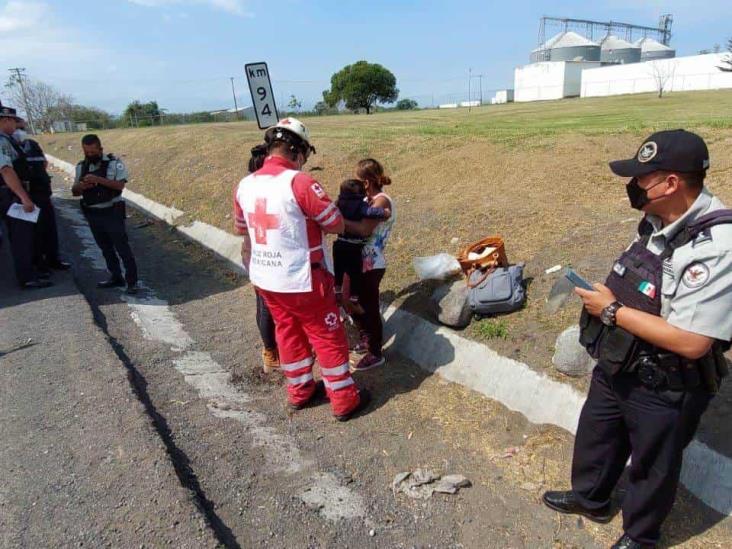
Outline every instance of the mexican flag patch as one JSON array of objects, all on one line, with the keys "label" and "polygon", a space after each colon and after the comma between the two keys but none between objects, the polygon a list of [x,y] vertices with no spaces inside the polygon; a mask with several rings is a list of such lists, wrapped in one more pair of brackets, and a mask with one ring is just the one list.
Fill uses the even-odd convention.
[{"label": "mexican flag patch", "polygon": [[645,295],[652,299],[655,298],[656,292],[656,286],[647,281],[644,281],[639,284],[638,290]]}]

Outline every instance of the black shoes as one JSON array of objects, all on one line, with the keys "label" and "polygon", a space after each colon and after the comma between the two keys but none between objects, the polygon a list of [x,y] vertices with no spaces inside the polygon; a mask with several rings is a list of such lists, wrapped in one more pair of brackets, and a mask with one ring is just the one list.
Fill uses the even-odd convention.
[{"label": "black shoes", "polygon": [[54,284],[48,280],[39,279],[37,280],[32,280],[27,282],[22,285],[22,288],[26,290],[35,289],[40,289],[49,287]]},{"label": "black shoes", "polygon": [[321,403],[327,400],[327,394],[325,388],[324,382],[321,380],[315,383],[315,390],[313,394],[309,400],[303,403],[299,404],[293,404],[288,402],[288,408],[292,411],[296,411],[311,407]]},{"label": "black shoes", "polygon": [[125,292],[127,295],[135,295],[137,294],[139,289],[137,285],[138,284],[128,284],[126,289]]},{"label": "black shoes", "polygon": [[356,417],[368,407],[372,400],[370,392],[366,389],[361,388],[363,389],[359,389],[359,403],[354,409],[349,412],[345,414],[335,416],[336,419],[341,422],[344,422]]},{"label": "black shoes", "polygon": [[48,268],[59,271],[65,271],[71,269],[71,264],[67,262],[59,260],[47,263]]},{"label": "black shoes", "polygon": [[115,277],[110,278],[110,279],[103,281],[97,283],[97,288],[104,289],[119,287],[123,287],[127,284],[124,279]]},{"label": "black shoes", "polygon": [[544,503],[550,508],[558,512],[566,514],[575,514],[583,516],[592,521],[600,523],[607,523],[611,521],[612,517],[611,509],[609,504],[602,508],[598,509],[588,509],[582,506],[576,499],[573,491],[549,491],[544,493],[542,498]]},{"label": "black shoes", "polygon": [[626,533],[610,548],[613,549],[654,549],[656,545],[649,545],[643,544],[636,542],[630,538]]}]

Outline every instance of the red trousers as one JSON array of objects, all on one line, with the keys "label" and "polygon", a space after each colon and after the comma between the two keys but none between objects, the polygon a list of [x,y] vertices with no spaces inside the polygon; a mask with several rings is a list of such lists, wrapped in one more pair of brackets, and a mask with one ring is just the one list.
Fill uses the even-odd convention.
[{"label": "red trousers", "polygon": [[349,353],[346,333],[341,321],[335,295],[333,275],[321,268],[313,268],[312,275],[313,291],[301,293],[280,293],[258,289],[273,317],[281,368],[287,380],[288,401],[294,404],[303,404],[312,397],[315,387],[312,371],[314,350],[320,366],[322,376],[334,415],[347,414],[359,404],[359,394],[349,369]]}]

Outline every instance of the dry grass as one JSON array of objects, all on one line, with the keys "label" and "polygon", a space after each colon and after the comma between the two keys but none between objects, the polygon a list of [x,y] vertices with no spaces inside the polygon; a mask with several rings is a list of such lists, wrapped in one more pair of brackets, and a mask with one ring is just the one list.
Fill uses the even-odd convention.
[{"label": "dry grass", "polygon": [[[463,244],[488,234],[500,233],[505,238],[509,260],[526,262],[528,275],[533,277],[526,309],[506,318],[509,338],[491,341],[496,350],[521,358],[537,368],[548,368],[555,335],[576,319],[576,303],[550,318],[542,306],[554,279],[542,273],[553,264],[573,265],[589,278],[600,279],[614,256],[627,242],[637,216],[628,207],[621,181],[613,177],[607,167],[607,160],[632,156],[641,139],[654,128],[684,126],[702,133],[710,145],[712,157],[710,188],[732,205],[732,91],[674,94],[663,100],[645,96],[488,107],[466,111],[436,111],[314,118],[308,120],[318,152],[308,167],[332,194],[360,158],[373,155],[385,164],[395,183],[388,191],[396,199],[398,222],[387,251],[390,263],[383,287],[388,299],[408,300],[410,309],[424,309],[427,286],[418,285],[410,263],[413,256],[456,251],[453,236]],[[196,218],[231,231],[232,189],[245,173],[250,148],[261,140],[261,132],[250,122],[107,131],[100,134],[107,150],[124,157],[132,174],[130,187],[159,202],[182,209]],[[80,157],[78,133],[43,137],[43,146],[51,153],[73,162]],[[467,332],[470,337],[482,338],[475,324]]]}]

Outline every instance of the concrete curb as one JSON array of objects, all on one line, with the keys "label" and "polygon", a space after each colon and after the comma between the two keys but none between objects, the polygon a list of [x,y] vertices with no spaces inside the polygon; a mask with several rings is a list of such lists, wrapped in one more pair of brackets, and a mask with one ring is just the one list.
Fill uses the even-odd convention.
[{"label": "concrete curb", "polygon": [[[554,424],[575,434],[580,411],[586,397],[571,386],[554,380],[533,370],[525,364],[502,356],[485,345],[464,338],[453,331],[433,324],[411,313],[389,306],[385,312],[385,337],[392,348],[424,369],[500,402],[510,409],[521,413],[534,423]],[[732,460],[695,439],[686,450],[681,478],[686,488],[703,502],[724,515],[732,515]],[[196,221],[188,225],[175,223],[185,212],[167,207],[126,189],[123,195],[131,206],[175,226],[181,233],[227,260],[238,273],[243,272],[240,259],[240,238],[215,227]],[[75,166],[47,154],[48,160],[56,167],[74,176]]]}]

